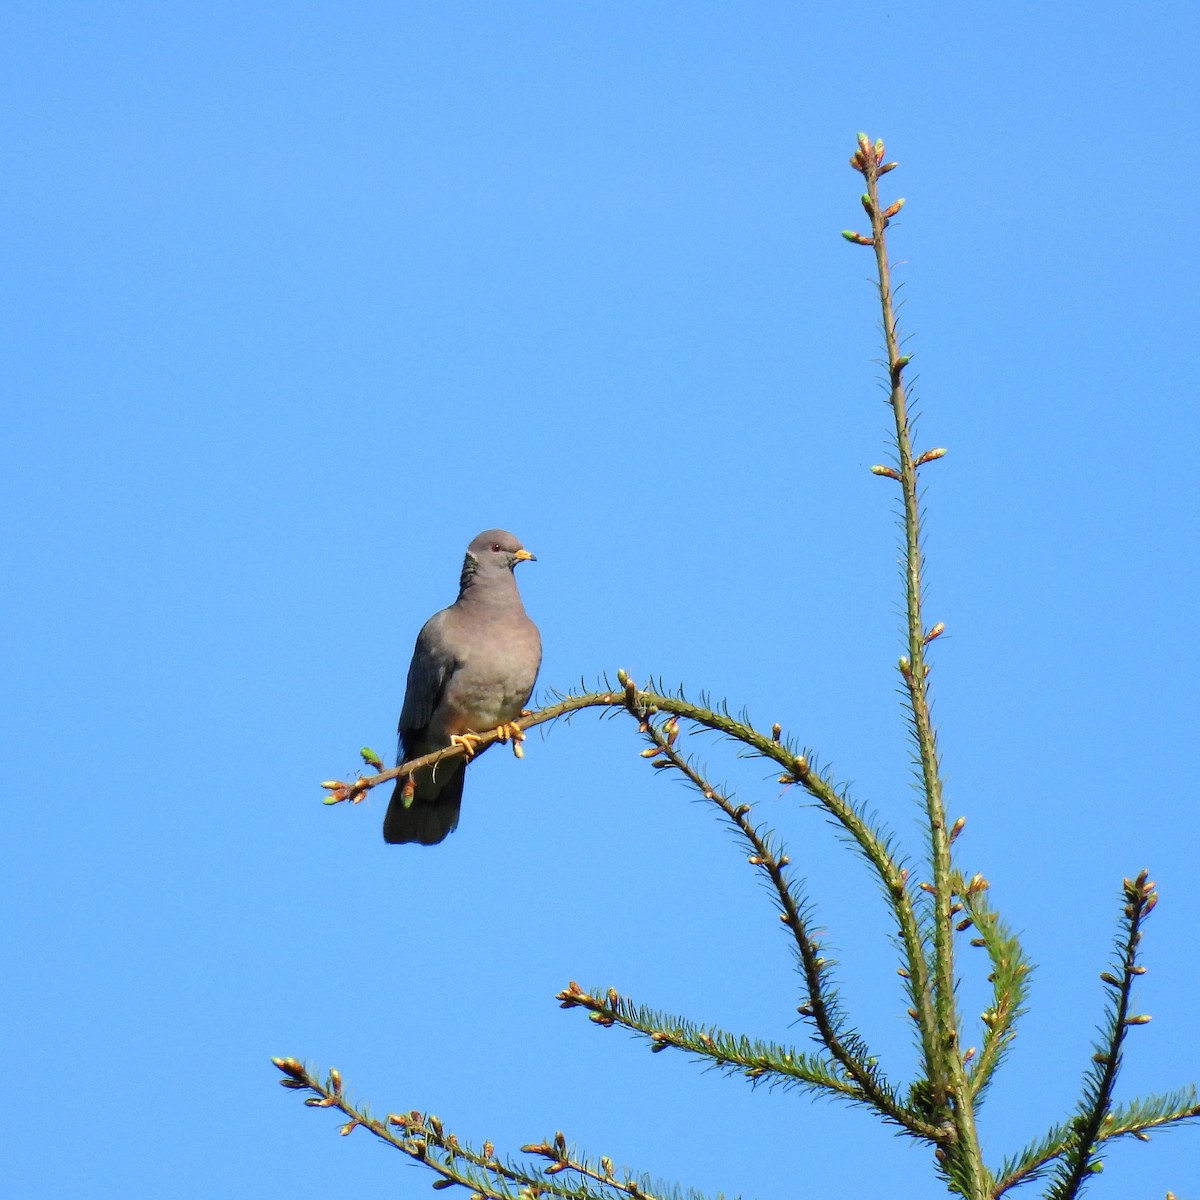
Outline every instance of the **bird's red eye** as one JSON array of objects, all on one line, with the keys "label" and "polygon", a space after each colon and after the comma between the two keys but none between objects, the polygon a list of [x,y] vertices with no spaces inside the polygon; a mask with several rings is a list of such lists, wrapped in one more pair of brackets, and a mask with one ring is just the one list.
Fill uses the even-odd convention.
[{"label": "bird's red eye", "polygon": [[491,546],[491,550],[494,552],[499,552],[503,549],[499,543],[493,543]]}]

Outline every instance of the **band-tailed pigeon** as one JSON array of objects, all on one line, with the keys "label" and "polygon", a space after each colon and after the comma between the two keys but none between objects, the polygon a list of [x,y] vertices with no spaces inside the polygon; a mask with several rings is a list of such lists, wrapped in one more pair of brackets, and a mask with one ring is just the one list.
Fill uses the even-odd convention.
[{"label": "band-tailed pigeon", "polygon": [[[540,664],[541,642],[537,628],[524,611],[513,572],[518,562],[535,559],[511,533],[493,528],[478,535],[467,548],[456,602],[431,617],[420,630],[407,678],[407,686],[399,722],[399,762],[409,761],[458,742],[473,750],[470,736],[511,722],[520,714],[531,693]],[[387,843],[438,844],[457,826],[465,772],[465,759],[455,757],[416,772],[411,783],[398,778],[382,830]]]}]

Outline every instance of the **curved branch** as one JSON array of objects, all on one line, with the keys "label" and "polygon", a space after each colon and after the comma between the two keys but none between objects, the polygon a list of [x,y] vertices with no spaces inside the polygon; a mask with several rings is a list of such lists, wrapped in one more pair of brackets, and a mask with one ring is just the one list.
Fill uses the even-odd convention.
[{"label": "curved branch", "polygon": [[[920,929],[904,871],[893,859],[884,841],[832,782],[811,770],[807,754],[798,754],[780,735],[768,736],[724,712],[692,703],[680,696],[646,688],[638,688],[622,669],[616,672],[621,688],[567,696],[512,723],[523,731],[587,708],[627,709],[649,730],[649,717],[660,712],[672,714],[731,738],[785,770],[784,783],[799,783],[818,804],[844,828],[876,871],[896,915],[905,952],[907,985],[915,1007],[910,1012],[923,1037],[933,1026],[928,974]],[[449,758],[466,756],[465,748],[457,744],[352,782],[331,781],[323,785],[331,792],[325,803],[358,802],[372,788]],[[820,1003],[818,956],[812,946],[801,955],[814,1004],[813,1014],[827,1044],[860,1085],[868,1078],[861,1064],[852,1069],[853,1056],[840,1043],[827,1012]],[[479,749],[509,738],[512,726],[485,731],[478,739]],[[790,897],[783,901],[787,922],[800,943],[799,911]],[[728,814],[754,845],[757,833],[727,800]],[[891,1116],[911,1128],[914,1115],[899,1107]],[[778,892],[782,878],[773,879],[769,853],[762,863]],[[715,794],[697,774],[693,779],[704,792]],[[886,1097],[881,1091],[882,1109],[887,1112]]]},{"label": "curved branch", "polygon": [[[644,717],[636,692],[627,695],[627,707],[655,748],[656,766],[670,766],[680,771],[704,797],[721,811],[751,848],[750,864],[759,868],[775,892],[781,908],[780,917],[792,935],[806,983],[808,1002],[801,1011],[814,1020],[822,1043],[853,1083],[834,1078],[827,1070],[780,1053],[772,1069],[796,1081],[837,1092],[875,1107],[883,1116],[915,1134],[936,1142],[939,1130],[905,1107],[876,1067],[857,1034],[847,1038],[838,1026],[835,1007],[827,992],[828,963],[819,955],[819,946],[809,933],[801,905],[783,872],[790,862],[786,854],[777,854],[766,837],[751,823],[749,805],[738,805],[711,785],[674,746],[673,717],[663,730]],[[677,1045],[700,1055],[736,1062],[756,1079],[769,1068],[762,1061],[744,1062],[729,1054],[716,1055],[712,1042],[696,1035],[687,1042],[677,1041],[659,1027],[662,1045]],[[618,1006],[614,999],[612,1018],[629,1027],[655,1037],[655,1030],[632,1019],[628,1006]],[[558,995],[560,1000],[593,1007],[570,991]]]},{"label": "curved branch", "polygon": [[1047,1195],[1048,1200],[1076,1200],[1090,1174],[1099,1169],[1096,1151],[1111,1112],[1113,1091],[1120,1066],[1123,1044],[1130,1027],[1148,1023],[1149,1016],[1129,1014],[1133,981],[1143,970],[1136,962],[1142,925],[1157,903],[1157,893],[1145,870],[1133,880],[1123,880],[1123,934],[1118,942],[1118,960],[1114,965],[1117,974],[1103,972],[1100,978],[1110,990],[1107,1026],[1084,1081],[1084,1094],[1078,1114],[1072,1124],[1072,1136],[1060,1160],[1058,1175]]},{"label": "curved branch", "polygon": [[[513,725],[523,731],[588,708],[627,709],[642,721],[660,711],[681,717],[735,740],[763,758],[773,761],[787,773],[784,783],[799,783],[818,804],[843,827],[878,874],[896,916],[905,953],[907,987],[914,1006],[910,1015],[923,1035],[933,1027],[929,981],[920,928],[907,884],[907,874],[895,861],[884,841],[832,782],[810,769],[808,755],[795,753],[790,743],[778,735],[768,736],[724,712],[691,703],[680,696],[646,688],[639,689],[622,670],[617,671],[620,690],[608,690],[563,696],[561,700],[519,718]],[[348,782],[330,781],[323,785],[331,792],[324,803],[358,802],[373,788],[449,758],[466,756],[465,747],[454,745],[369,776]],[[486,731],[478,737],[479,750],[509,737],[511,726]],[[708,787],[696,776],[702,791]]]},{"label": "curved branch", "polygon": [[[635,1200],[668,1200],[650,1191],[625,1173],[618,1177],[609,1159],[601,1158],[598,1170],[584,1158],[568,1154],[566,1139],[559,1132],[552,1143],[536,1143],[521,1147],[524,1152],[549,1159],[549,1165],[531,1169],[497,1158],[491,1142],[485,1142],[479,1151],[460,1142],[455,1134],[446,1132],[438,1117],[417,1111],[389,1114],[383,1120],[373,1116],[365,1104],[355,1104],[347,1097],[340,1074],[331,1068],[324,1082],[294,1058],[273,1058],[272,1063],[283,1073],[282,1086],[311,1093],[304,1103],[311,1108],[335,1108],[349,1119],[338,1130],[345,1137],[360,1127],[440,1176],[434,1187],[457,1185],[489,1200],[528,1200],[532,1196],[554,1196],[564,1200],[613,1200],[616,1194]],[[582,1177],[574,1183],[555,1179],[564,1170],[574,1170]]]}]

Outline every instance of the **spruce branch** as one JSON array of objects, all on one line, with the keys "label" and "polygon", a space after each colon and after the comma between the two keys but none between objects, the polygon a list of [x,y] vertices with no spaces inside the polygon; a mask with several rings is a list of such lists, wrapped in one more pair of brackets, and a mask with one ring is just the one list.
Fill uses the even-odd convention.
[{"label": "spruce branch", "polygon": [[[1097,1137],[1098,1142],[1106,1142],[1128,1137],[1147,1142],[1151,1132],[1174,1127],[1200,1119],[1200,1105],[1195,1087],[1189,1086],[1170,1093],[1149,1095],[1111,1109]],[[1042,1178],[1050,1167],[1076,1144],[1076,1122],[1058,1123],[1039,1139],[1019,1153],[1005,1160],[995,1174],[996,1182],[993,1196],[998,1197],[1012,1188]]]},{"label": "spruce branch", "polygon": [[990,961],[993,995],[990,1007],[980,1016],[984,1028],[981,1052],[971,1065],[968,1078],[972,1100],[977,1110],[996,1069],[1014,1040],[1016,1020],[1024,1013],[1032,967],[1016,937],[987,901],[988,882],[978,873],[966,882],[956,870],[952,878],[953,891],[966,915],[956,923],[956,931],[963,932],[973,927],[979,935],[971,940],[971,945],[985,948]]},{"label": "spruce branch", "polygon": [[1136,962],[1142,925],[1157,903],[1155,886],[1144,869],[1135,879],[1123,881],[1123,909],[1113,968],[1099,976],[1109,993],[1104,1029],[1085,1077],[1078,1114],[1071,1123],[1072,1135],[1057,1164],[1054,1183],[1047,1195],[1047,1200],[1073,1200],[1080,1195],[1088,1179],[1102,1169],[1098,1148],[1111,1112],[1113,1091],[1120,1065],[1123,1046],[1129,1028],[1148,1023],[1149,1016],[1129,1013],[1133,981],[1144,971]]},{"label": "spruce branch", "polygon": [[1101,1141],[1124,1136],[1133,1136],[1141,1141],[1149,1131],[1163,1129],[1200,1119],[1200,1103],[1195,1086],[1188,1086],[1169,1093],[1149,1095],[1112,1108],[1099,1135]]},{"label": "spruce branch", "polygon": [[[563,1132],[557,1131],[553,1138],[545,1142],[525,1145],[521,1148],[523,1152],[543,1156],[551,1164],[544,1169],[547,1176],[569,1171],[576,1173],[583,1179],[597,1183],[606,1190],[603,1194],[625,1195],[632,1200],[664,1200],[661,1187],[653,1187],[624,1173],[619,1178],[611,1159],[605,1156],[592,1160],[569,1146]],[[699,1194],[689,1190],[689,1200],[702,1200]],[[676,1196],[679,1189],[671,1188],[671,1195]]]},{"label": "spruce branch", "polygon": [[590,992],[572,981],[555,996],[563,1009],[583,1008],[594,1023],[603,1028],[619,1026],[646,1039],[654,1054],[670,1048],[682,1050],[715,1068],[769,1086],[800,1087],[837,1096],[861,1104],[877,1104],[830,1058],[804,1053],[792,1047],[736,1035],[711,1025],[703,1027],[685,1018],[638,1006],[612,988]]},{"label": "spruce branch", "polygon": [[[438,1175],[434,1188],[457,1186],[470,1190],[472,1200],[535,1200],[539,1196],[553,1196],[568,1200],[611,1200],[618,1195],[634,1200],[682,1200],[681,1189],[655,1187],[623,1170],[619,1174],[608,1157],[591,1160],[569,1149],[561,1131],[548,1142],[528,1144],[521,1148],[524,1153],[548,1159],[548,1165],[530,1167],[497,1157],[492,1143],[486,1140],[478,1150],[461,1142],[455,1134],[446,1132],[440,1118],[414,1110],[375,1118],[367,1106],[350,1101],[339,1073],[332,1068],[323,1081],[295,1058],[275,1058],[271,1060],[285,1077],[279,1081],[285,1088],[310,1092],[304,1103],[311,1108],[334,1108],[348,1119],[337,1131],[344,1137],[360,1127]],[[568,1170],[576,1172],[576,1180],[560,1180],[555,1177]],[[689,1189],[686,1200],[703,1200],[703,1196]]]},{"label": "spruce branch", "polygon": [[[835,989],[830,981],[830,962],[820,954],[820,946],[808,927],[808,906],[785,871],[791,862],[782,846],[776,847],[769,832],[753,823],[751,805],[738,803],[712,785],[675,745],[679,730],[678,716],[657,723],[642,707],[636,689],[627,688],[627,708],[651,745],[644,753],[656,768],[673,768],[682,774],[704,799],[720,811],[750,850],[748,862],[759,871],[778,900],[780,919],[791,934],[806,987],[806,1000],[799,1011],[814,1022],[820,1040],[854,1087],[849,1089],[841,1078],[831,1083],[829,1066],[814,1064],[812,1077],[805,1080],[815,1087],[830,1088],[877,1109],[885,1118],[922,1137],[934,1140],[937,1131],[922,1117],[901,1103],[894,1087],[888,1083],[860,1035],[843,1027]],[[670,1032],[675,1024],[665,1023],[649,1031],[652,1037],[660,1037],[659,1047],[676,1044]],[[759,1061],[747,1065],[751,1078],[760,1078],[770,1067]],[[793,1080],[799,1078],[789,1066],[779,1072]],[[779,1064],[794,1062],[794,1053],[779,1056]],[[778,725],[772,730],[772,742],[782,738]],[[691,1045],[689,1049],[704,1056],[706,1052]],[[635,1023],[621,1021],[630,1028],[642,1028]],[[793,782],[791,773],[780,782]],[[799,761],[793,756],[793,770]]]},{"label": "spruce branch", "polygon": [[[663,689],[638,688],[623,670],[616,672],[620,690],[566,694],[555,703],[520,718],[514,725],[524,730],[586,708],[623,708],[633,716],[668,764],[677,768],[730,820],[747,843],[780,900],[782,918],[795,939],[808,991],[804,1012],[813,1019],[824,1043],[868,1101],[889,1119],[919,1135],[932,1138],[936,1132],[927,1120],[900,1102],[894,1089],[884,1080],[859,1035],[842,1029],[838,1010],[825,978],[829,966],[805,928],[803,901],[793,893],[783,871],[788,861],[748,819],[749,806],[737,805],[716,790],[674,749],[672,737],[652,721],[661,712],[719,733],[785,769],[784,784],[799,783],[843,829],[878,874],[896,917],[905,951],[904,979],[913,1005],[910,1011],[919,1029],[927,1028],[920,1010],[925,1008],[927,1020],[930,1001],[923,937],[907,882],[907,871],[899,865],[891,851],[888,836],[880,834],[837,786],[810,766],[810,757],[774,730],[769,737],[723,709],[694,704]],[[447,758],[464,755],[464,747],[455,745],[353,782],[324,785],[332,792],[326,803],[358,802],[371,788]],[[479,749],[505,738],[510,730],[502,726],[480,736]]]},{"label": "spruce branch", "polygon": [[889,402],[893,415],[898,469],[884,468],[875,471],[899,482],[903,505],[904,569],[907,653],[897,663],[906,692],[925,802],[930,838],[933,960],[932,964],[934,1019],[920,1021],[932,1107],[945,1114],[948,1125],[939,1161],[958,1188],[972,1200],[984,1200],[988,1175],[980,1157],[968,1084],[958,1043],[952,917],[953,904],[950,845],[928,689],[926,647],[942,630],[925,626],[922,607],[921,517],[917,469],[945,454],[943,449],[914,455],[904,374],[910,358],[902,354],[885,232],[904,200],[884,206],[879,199],[879,178],[897,165],[883,162],[884,145],[861,134],[850,164],[863,175],[866,191],[861,200],[871,224],[871,236],[852,235],[849,239],[873,248],[887,360]]},{"label": "spruce branch", "polygon": [[[638,688],[623,669],[616,672],[620,689],[562,694],[555,702],[519,718],[515,723],[481,733],[476,740],[478,750],[509,737],[513,728],[523,731],[589,708],[630,711],[640,722],[663,712],[718,733],[742,745],[749,753],[772,761],[786,773],[785,783],[798,783],[832,817],[875,870],[895,912],[904,948],[909,993],[920,1017],[930,1004],[923,938],[907,882],[907,873],[892,853],[889,836],[874,829],[861,808],[850,801],[844,790],[814,768],[810,751],[797,750],[790,739],[762,733],[724,709],[689,702],[681,693],[669,693],[663,686]],[[373,788],[449,758],[466,756],[465,747],[453,745],[369,776],[362,776],[350,781],[327,780],[323,785],[330,793],[324,803],[358,802]]]}]

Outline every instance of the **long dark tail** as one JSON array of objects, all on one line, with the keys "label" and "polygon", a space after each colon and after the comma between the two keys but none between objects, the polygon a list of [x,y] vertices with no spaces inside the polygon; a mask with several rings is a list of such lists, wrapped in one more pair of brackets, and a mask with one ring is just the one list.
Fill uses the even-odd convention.
[{"label": "long dark tail", "polygon": [[[383,839],[390,844],[413,843],[431,845],[440,843],[457,827],[465,778],[465,763],[459,762],[441,762],[438,782],[441,786],[435,790],[424,780],[420,780],[409,806],[405,807],[402,793],[405,779],[398,779],[383,824]],[[445,774],[445,768],[452,768],[452,774]]]}]

